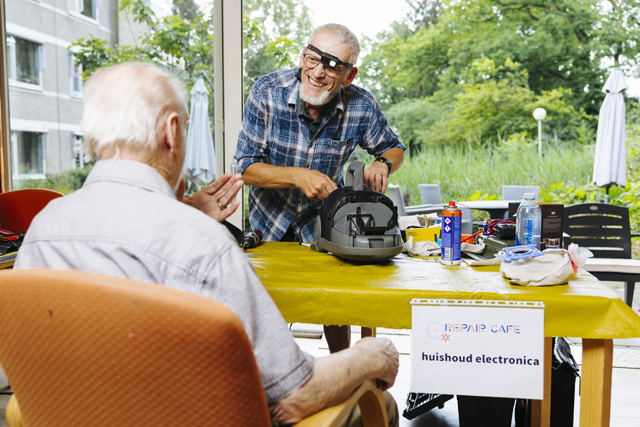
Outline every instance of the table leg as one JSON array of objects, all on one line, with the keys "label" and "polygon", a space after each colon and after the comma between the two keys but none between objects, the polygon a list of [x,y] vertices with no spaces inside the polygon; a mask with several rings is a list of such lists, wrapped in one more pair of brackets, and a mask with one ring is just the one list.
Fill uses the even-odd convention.
[{"label": "table leg", "polygon": [[608,427],[610,423],[610,417],[612,369],[613,343],[611,339],[582,339],[583,351],[580,408],[580,427],[593,426]]},{"label": "table leg", "polygon": [[550,427],[551,397],[551,382],[552,348],[552,337],[544,337],[544,375],[543,396],[543,400],[531,400],[531,427]]},{"label": "table leg", "polygon": [[376,337],[376,328],[373,328],[361,327],[361,338],[368,337]]}]

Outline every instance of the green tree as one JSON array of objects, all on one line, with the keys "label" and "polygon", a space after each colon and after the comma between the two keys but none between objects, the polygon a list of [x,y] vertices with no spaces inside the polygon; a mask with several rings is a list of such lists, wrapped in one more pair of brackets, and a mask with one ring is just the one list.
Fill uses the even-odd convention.
[{"label": "green tree", "polygon": [[312,26],[309,8],[297,0],[245,0],[243,4],[244,20],[245,94],[246,98],[251,87],[259,77],[278,69],[297,67],[300,53],[312,30]]},{"label": "green tree", "polygon": [[135,22],[143,24],[149,30],[140,35],[137,45],[122,45],[112,46],[105,40],[94,37],[78,40],[71,45],[77,49],[75,54],[76,62],[83,66],[83,74],[86,78],[95,70],[103,66],[135,60],[155,63],[170,70],[181,78],[189,89],[192,86],[200,70],[210,71],[213,65],[213,27],[211,14],[198,12],[197,5],[190,0],[180,0],[174,3],[175,14],[161,17],[156,15],[145,0],[123,0],[120,4],[120,10],[128,10],[133,16]]},{"label": "green tree", "polygon": [[[529,118],[535,104],[562,114],[547,120],[555,137],[588,140],[595,125],[592,116],[597,114],[603,98],[600,90],[607,76],[606,65],[617,65],[628,72],[637,69],[639,54],[637,40],[640,35],[637,18],[640,13],[640,2],[628,0],[551,0],[543,2],[532,0],[450,0],[439,2],[424,0],[409,2],[415,7],[405,23],[394,25],[391,31],[381,33],[375,38],[371,54],[362,60],[361,79],[374,90],[389,114],[390,120],[412,144],[437,143],[460,143],[468,140],[505,138],[512,133],[528,132],[535,122]],[[503,71],[481,82],[475,79],[477,66],[489,58]],[[518,64],[518,70],[507,71],[509,63]],[[507,105],[514,112],[503,117],[499,112],[508,110]],[[424,105],[430,105],[431,111],[424,111]],[[404,116],[420,119],[405,121]]]}]

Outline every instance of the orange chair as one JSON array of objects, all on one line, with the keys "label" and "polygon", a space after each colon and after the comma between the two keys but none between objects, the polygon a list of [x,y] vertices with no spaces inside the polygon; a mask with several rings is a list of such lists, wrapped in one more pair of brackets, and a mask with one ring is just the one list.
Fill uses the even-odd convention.
[{"label": "orange chair", "polygon": [[63,196],[61,192],[45,189],[23,189],[11,191],[4,193],[0,193],[0,228],[2,228],[16,233],[26,231],[31,223],[32,219],[53,199]]},{"label": "orange chair", "polygon": [[[110,426],[272,426],[260,377],[250,342],[238,317],[226,307],[210,299],[157,285],[75,271],[33,270],[0,271],[0,360],[14,393],[6,413],[8,426],[16,426],[23,422],[26,427],[73,425]],[[301,425],[337,425],[359,399],[365,421],[376,427],[386,425],[386,414],[381,395],[372,382],[368,382],[346,401],[307,418]]]}]

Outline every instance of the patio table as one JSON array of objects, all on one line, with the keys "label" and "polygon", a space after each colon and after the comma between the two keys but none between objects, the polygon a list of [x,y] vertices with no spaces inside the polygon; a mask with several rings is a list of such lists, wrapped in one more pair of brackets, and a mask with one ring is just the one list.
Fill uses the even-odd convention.
[{"label": "patio table", "polygon": [[518,203],[522,200],[474,200],[472,201],[466,201],[456,202],[461,206],[470,208],[476,210],[483,210],[488,212],[491,219],[502,219],[506,218],[506,214],[508,213],[509,203]]},{"label": "patio table", "polygon": [[580,426],[609,426],[610,412],[613,338],[640,337],[640,318],[625,303],[593,276],[582,269],[565,285],[549,287],[524,287],[511,284],[503,278],[497,267],[471,267],[463,263],[455,267],[442,266],[436,258],[424,258],[399,255],[387,262],[373,265],[360,265],[343,261],[330,254],[316,252],[304,244],[277,242],[267,242],[246,252],[260,279],[278,306],[287,322],[323,324],[344,324],[401,329],[411,329],[411,307],[409,303],[413,298],[538,301],[545,304],[545,397],[543,401],[535,401],[533,426],[549,426],[550,405],[551,336],[582,337],[583,349],[580,419]]}]

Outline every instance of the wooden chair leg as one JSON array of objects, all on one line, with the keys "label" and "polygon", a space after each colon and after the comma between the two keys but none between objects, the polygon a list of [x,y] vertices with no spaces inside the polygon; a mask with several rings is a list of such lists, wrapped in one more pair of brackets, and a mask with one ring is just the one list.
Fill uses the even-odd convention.
[{"label": "wooden chair leg", "polygon": [[368,337],[376,337],[376,328],[372,328],[362,327],[361,330],[361,338]]}]

